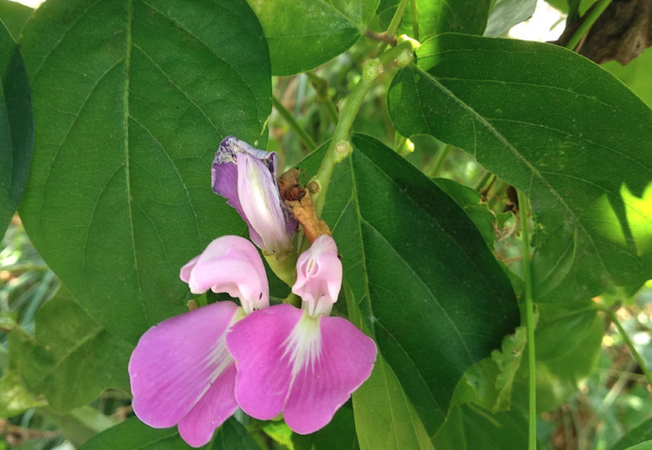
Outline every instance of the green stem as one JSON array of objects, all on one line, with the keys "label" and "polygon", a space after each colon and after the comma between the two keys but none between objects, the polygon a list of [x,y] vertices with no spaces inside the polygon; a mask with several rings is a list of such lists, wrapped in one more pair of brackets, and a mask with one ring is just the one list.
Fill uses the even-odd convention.
[{"label": "green stem", "polygon": [[477,192],[480,192],[487,182],[492,176],[493,175],[490,171],[485,171],[485,172],[474,188]]},{"label": "green stem", "polygon": [[275,96],[272,96],[272,103],[274,107],[283,118],[288,124],[292,130],[296,133],[299,138],[304,144],[309,151],[313,151],[317,146],[315,142],[299,124],[292,115],[282,104]]},{"label": "green stem", "polygon": [[575,50],[576,47],[580,41],[610,4],[612,0],[600,0],[596,5],[591,11],[588,16],[579,27],[567,43],[565,47],[571,50]]},{"label": "green stem", "polygon": [[442,168],[452,149],[452,146],[446,143],[443,148],[439,152],[436,157],[434,162],[428,167],[424,168],[424,173],[430,178],[434,178],[438,176]]},{"label": "green stem", "polygon": [[610,318],[622,336],[623,340],[628,347],[634,358],[640,367],[643,372],[648,383],[652,386],[652,375],[646,365],[644,360],[636,349],[633,343],[617,317],[614,311],[607,309],[603,310]]},{"label": "green stem", "polygon": [[407,141],[407,138],[401,135],[397,132],[395,132],[394,143],[394,149],[397,153],[402,154],[401,151],[402,153],[403,148]]},{"label": "green stem", "polygon": [[301,298],[299,297],[295,294],[291,292],[287,298],[283,300],[284,305],[285,304],[289,304],[299,308],[301,307]]},{"label": "green stem", "polygon": [[[403,16],[408,3],[411,0],[401,0],[389,25],[385,33],[388,36],[394,36],[399,26]],[[382,42],[377,50],[376,54],[381,54],[387,46],[387,42]]]},{"label": "green stem", "polygon": [[404,67],[414,58],[415,42],[407,40],[366,63],[363,68],[363,75],[358,83],[344,100],[336,127],[318,172],[310,183],[316,183],[316,188],[313,197],[317,213],[321,214],[330,180],[336,164],[342,161],[353,151],[349,141],[351,128],[366,95],[373,85],[376,78],[385,71],[394,67]]},{"label": "green stem", "polygon": [[318,101],[323,105],[331,121],[336,124],[338,121],[338,113],[337,108],[333,102],[329,92],[329,85],[327,80],[311,72],[306,73],[311,84],[316,92]]},{"label": "green stem", "polygon": [[418,41],[419,39],[419,28],[418,19],[417,0],[411,0],[411,8],[412,20],[413,38]]},{"label": "green stem", "polygon": [[525,299],[527,336],[528,356],[528,370],[529,418],[528,450],[536,450],[536,379],[535,364],[534,321],[531,268],[528,223],[528,198],[519,190],[518,195],[521,230],[523,261],[523,275],[525,283],[524,295]]}]

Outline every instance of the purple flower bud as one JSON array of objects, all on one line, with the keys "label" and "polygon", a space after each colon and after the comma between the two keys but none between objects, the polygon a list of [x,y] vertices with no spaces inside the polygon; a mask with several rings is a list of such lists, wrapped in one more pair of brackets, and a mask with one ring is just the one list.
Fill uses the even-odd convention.
[{"label": "purple flower bud", "polygon": [[297,224],[290,216],[281,199],[276,179],[277,153],[259,150],[230,135],[221,142],[212,166],[212,186],[215,193],[227,199],[227,203],[235,208],[248,225],[251,240],[268,255],[282,255],[293,251],[293,240]]},{"label": "purple flower bud", "polygon": [[342,264],[338,257],[337,247],[333,238],[327,235],[322,235],[316,239],[308,250],[301,254],[297,262],[297,279],[291,291],[303,299],[304,307],[312,317],[321,314],[329,315],[333,304],[337,301],[342,283]]}]

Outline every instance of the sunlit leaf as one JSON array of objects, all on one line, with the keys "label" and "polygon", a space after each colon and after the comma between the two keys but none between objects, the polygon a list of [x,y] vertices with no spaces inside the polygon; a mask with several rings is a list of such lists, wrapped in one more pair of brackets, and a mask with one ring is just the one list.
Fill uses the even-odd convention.
[{"label": "sunlit leaf", "polygon": [[451,34],[445,34],[425,42],[417,52],[418,62],[400,71],[393,80],[388,99],[391,116],[400,133],[407,136],[418,133],[429,134],[473,154],[484,167],[527,194],[531,201],[537,225],[534,235],[536,253],[533,261],[534,293],[538,301],[584,300],[602,292],[607,284],[628,285],[646,281],[652,272],[652,216],[648,193],[652,179],[652,111],[613,77],[586,59],[560,47],[545,44]]}]

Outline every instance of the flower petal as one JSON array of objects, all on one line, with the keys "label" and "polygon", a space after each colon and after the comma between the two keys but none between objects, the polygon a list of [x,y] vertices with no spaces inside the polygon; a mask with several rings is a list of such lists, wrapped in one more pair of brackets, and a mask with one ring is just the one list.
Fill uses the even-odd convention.
[{"label": "flower petal", "polygon": [[251,240],[268,254],[282,254],[292,251],[293,240],[297,225],[286,210],[280,197],[276,180],[277,153],[258,150],[231,135],[222,141],[216,154],[212,167],[212,184],[214,192],[226,198],[231,206],[235,208],[248,225]]},{"label": "flower petal", "polygon": [[288,393],[291,377],[291,366],[283,344],[303,315],[302,311],[290,305],[284,304],[253,312],[233,326],[227,336],[227,346],[236,362],[238,373],[236,379],[235,395],[239,405],[246,413],[260,420],[269,420],[281,414]]},{"label": "flower petal", "polygon": [[212,304],[167,320],[149,329],[141,338],[131,356],[129,364],[129,372],[133,397],[132,405],[135,413],[141,421],[155,428],[163,428],[170,427],[180,422],[199,402],[219,376],[233,364],[233,360],[227,350],[225,343],[225,335],[239,308],[232,302],[226,301]]},{"label": "flower petal", "polygon": [[223,236],[211,242],[202,254],[192,260],[181,269],[181,278],[189,284],[192,293],[202,293],[210,289],[216,292],[226,292],[232,297],[240,299],[243,307],[247,313],[254,309],[266,308],[269,304],[269,287],[264,266],[257,249],[247,240],[238,236]]},{"label": "flower petal", "polygon": [[208,443],[211,439],[215,430],[237,410],[238,406],[234,396],[236,369],[234,364],[228,367],[214,382],[206,393],[195,406],[179,423],[179,433],[186,443],[193,447],[200,447]]},{"label": "flower petal", "polygon": [[278,305],[254,313],[237,323],[227,335],[227,346],[237,362],[238,374],[236,378],[236,399],[243,410],[250,415],[261,420],[268,420],[276,416],[283,410],[286,424],[297,433],[306,434],[316,431],[329,423],[338,408],[346,402],[351,394],[370,376],[377,354],[375,343],[352,324],[343,318],[323,316],[314,317],[289,305]]},{"label": "flower petal", "polygon": [[[330,317],[321,315],[318,319],[321,332],[321,347],[318,357],[310,364],[305,364],[295,379],[284,409],[284,417],[287,424],[295,433],[304,434],[313,433],[329,423],[338,409],[347,401],[350,396],[371,374],[377,353],[374,341],[345,319],[338,317]],[[304,316],[304,321],[311,318]]]},{"label": "flower petal", "polygon": [[307,308],[311,315],[330,314],[333,304],[337,301],[342,282],[342,264],[338,257],[337,247],[333,238],[327,235],[322,235],[317,238],[308,250],[301,254],[297,262],[297,279],[292,288],[292,292],[300,297],[309,304]]}]

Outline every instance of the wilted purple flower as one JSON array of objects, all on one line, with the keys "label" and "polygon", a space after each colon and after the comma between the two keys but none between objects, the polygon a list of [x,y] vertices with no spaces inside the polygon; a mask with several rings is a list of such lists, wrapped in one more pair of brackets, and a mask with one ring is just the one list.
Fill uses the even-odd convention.
[{"label": "wilted purple flower", "polygon": [[180,435],[190,446],[199,447],[209,442],[215,429],[234,413],[238,406],[234,396],[236,368],[226,346],[225,336],[230,327],[247,313],[269,305],[268,283],[263,264],[256,248],[246,239],[235,236],[224,236],[213,241],[202,254],[192,260],[181,269],[181,278],[189,283],[192,293],[202,293],[210,289],[216,292],[225,292],[240,299],[243,309],[228,300],[214,303],[167,320],[151,328],[141,337],[130,359],[129,368],[134,411],[141,421],[155,428],[164,428],[178,425]]},{"label": "wilted purple flower", "polygon": [[215,193],[227,199],[227,203],[235,208],[248,225],[251,240],[268,255],[282,255],[293,252],[293,240],[297,224],[286,209],[280,196],[276,179],[277,159],[276,153],[259,150],[230,135],[221,142],[212,166],[212,186]]},{"label": "wilted purple flower", "polygon": [[239,405],[246,413],[258,419],[269,420],[283,412],[287,425],[298,434],[309,434],[327,425],[337,410],[370,375],[377,355],[375,343],[346,319],[328,316],[340,290],[342,279],[342,268],[335,243],[330,236],[320,236],[309,250],[300,256],[297,266],[298,277],[292,291],[304,297],[303,310],[286,304],[274,306],[254,312],[233,326],[226,339],[228,348],[237,364],[235,395]]}]

